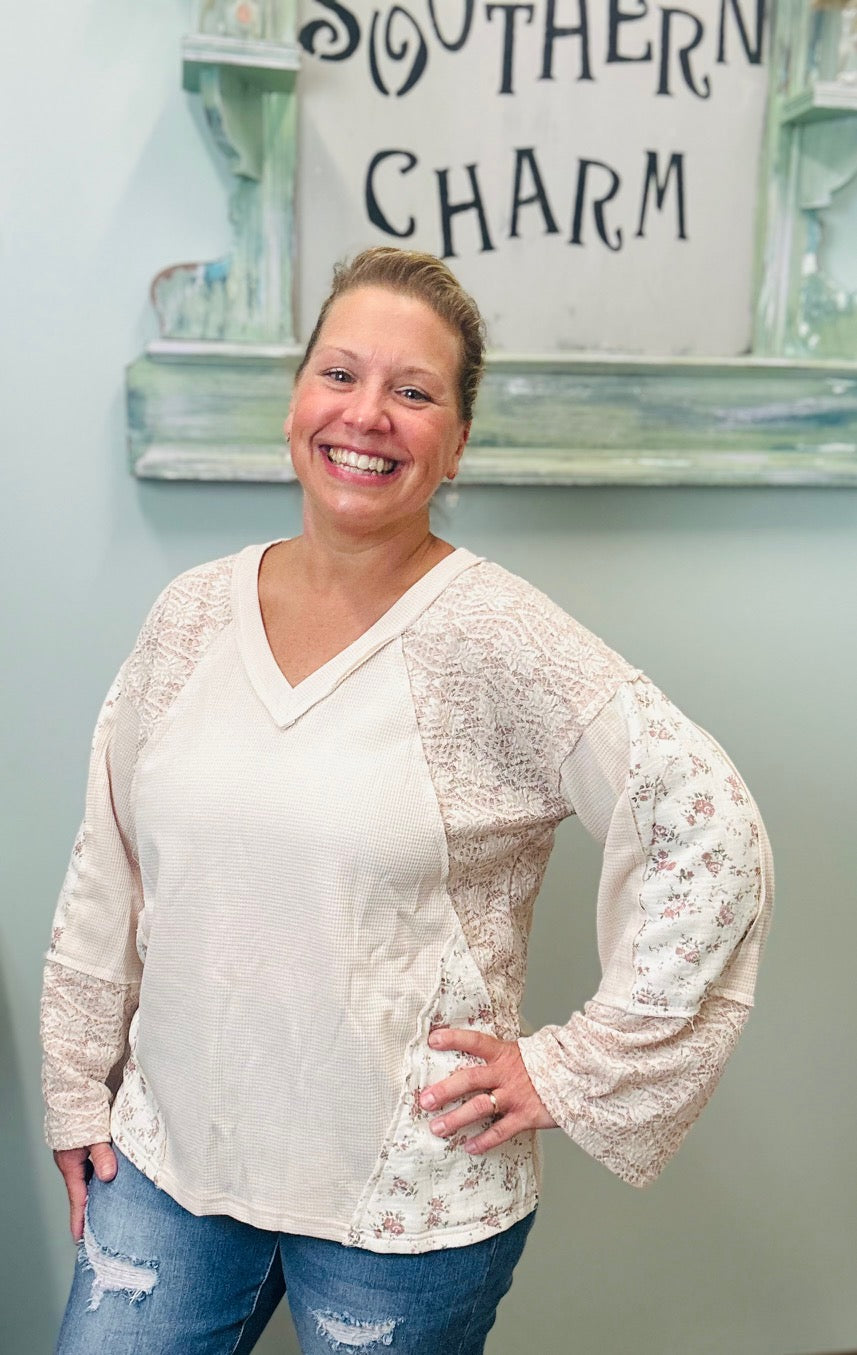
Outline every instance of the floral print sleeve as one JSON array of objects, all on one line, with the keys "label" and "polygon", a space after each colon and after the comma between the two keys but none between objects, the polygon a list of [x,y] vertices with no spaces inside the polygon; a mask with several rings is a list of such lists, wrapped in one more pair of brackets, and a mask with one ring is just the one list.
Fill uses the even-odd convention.
[{"label": "floral print sleeve", "polygon": [[769,922],[772,876],[768,843],[751,794],[717,744],[672,705],[646,678],[624,684],[585,732],[563,767],[563,788],[570,807],[605,848],[598,903],[598,939],[603,978],[595,1000],[563,1026],[547,1026],[519,1043],[536,1090],[553,1117],[578,1143],[633,1185],[649,1182],[672,1155],[711,1094],[748,1014],[758,960]]}]

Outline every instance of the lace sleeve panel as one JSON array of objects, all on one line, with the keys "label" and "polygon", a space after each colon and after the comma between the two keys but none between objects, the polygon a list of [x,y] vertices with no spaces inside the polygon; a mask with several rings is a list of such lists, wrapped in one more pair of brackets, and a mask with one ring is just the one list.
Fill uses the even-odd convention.
[{"label": "lace sleeve panel", "polygon": [[542,1101],[559,1126],[584,1150],[629,1184],[642,1187],[653,1181],[676,1151],[713,1092],[750,1012],[746,1005],[721,997],[710,997],[694,1018],[643,1016],[619,1011],[598,1002],[590,1002],[564,1026],[547,1026],[518,1042],[527,1070]]},{"label": "lace sleeve panel", "polygon": [[42,1085],[46,1109],[45,1136],[52,1149],[72,1148],[109,1140],[110,1074],[125,1057],[129,1024],[137,1005],[139,985],[115,983],[85,974],[50,960],[45,965],[41,1010],[41,1032],[43,1047]]}]

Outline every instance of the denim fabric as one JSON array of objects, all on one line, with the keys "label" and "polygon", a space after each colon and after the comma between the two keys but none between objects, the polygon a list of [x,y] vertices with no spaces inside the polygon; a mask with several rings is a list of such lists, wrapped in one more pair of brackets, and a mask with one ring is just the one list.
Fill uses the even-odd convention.
[{"label": "denim fabric", "polygon": [[285,1291],[303,1355],[329,1355],[333,1351],[397,1352],[401,1355],[480,1355],[534,1218],[534,1213],[492,1238],[471,1245],[415,1255],[380,1254],[321,1239],[261,1230],[223,1215],[196,1217],[182,1208],[117,1152],[118,1172],[113,1182],[90,1181],[86,1228],[56,1355],[248,1355]]}]

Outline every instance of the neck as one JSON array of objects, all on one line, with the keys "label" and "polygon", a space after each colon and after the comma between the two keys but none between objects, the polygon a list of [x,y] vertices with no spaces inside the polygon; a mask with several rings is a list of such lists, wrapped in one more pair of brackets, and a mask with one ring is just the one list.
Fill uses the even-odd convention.
[{"label": "neck", "polygon": [[336,522],[320,521],[305,507],[302,535],[294,541],[294,556],[306,579],[318,591],[361,596],[378,595],[406,588],[453,549],[449,544],[438,539],[431,533],[428,512],[374,533],[344,532]]}]

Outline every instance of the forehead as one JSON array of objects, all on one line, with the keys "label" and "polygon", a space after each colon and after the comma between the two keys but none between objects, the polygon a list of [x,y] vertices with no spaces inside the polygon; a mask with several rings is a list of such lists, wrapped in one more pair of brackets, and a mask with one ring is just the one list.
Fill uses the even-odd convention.
[{"label": "forehead", "polygon": [[426,303],[419,298],[380,287],[356,288],[343,294],[331,306],[318,338],[318,347],[335,347],[376,357],[393,365],[412,366],[427,365],[455,376],[461,355],[461,345],[458,333]]}]

